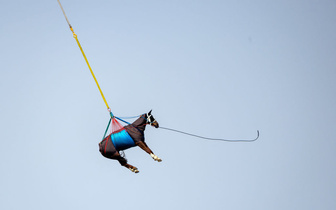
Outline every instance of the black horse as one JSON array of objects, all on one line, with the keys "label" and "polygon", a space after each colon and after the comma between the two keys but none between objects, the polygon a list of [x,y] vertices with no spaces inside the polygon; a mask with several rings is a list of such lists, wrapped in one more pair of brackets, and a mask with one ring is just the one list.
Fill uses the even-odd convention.
[{"label": "black horse", "polygon": [[[156,161],[160,162],[162,161],[159,157],[155,155],[145,142],[144,133],[147,124],[149,124],[156,128],[160,127],[158,123],[154,118],[150,110],[150,112],[142,115],[135,121],[131,124],[123,127],[127,132],[134,142],[134,146],[138,146],[146,152]],[[118,160],[121,165],[129,169],[133,172],[138,173],[139,171],[137,168],[127,163],[126,159],[120,155],[119,151],[113,143],[112,138],[111,140],[111,134],[104,138],[99,144],[99,149],[102,155],[107,158],[112,159]],[[123,148],[126,149],[128,148]]]}]

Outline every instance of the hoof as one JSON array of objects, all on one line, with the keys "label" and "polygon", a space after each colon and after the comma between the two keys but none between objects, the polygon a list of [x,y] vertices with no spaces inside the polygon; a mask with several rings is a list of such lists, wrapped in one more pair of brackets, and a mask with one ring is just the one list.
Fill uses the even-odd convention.
[{"label": "hoof", "polygon": [[156,161],[161,162],[163,160],[161,159],[157,156],[153,154],[151,154],[151,157]]},{"label": "hoof", "polygon": [[154,160],[160,162],[162,161],[162,159],[156,156],[155,156]]},{"label": "hoof", "polygon": [[137,173],[139,173],[139,170],[136,168],[129,168],[132,172]]}]

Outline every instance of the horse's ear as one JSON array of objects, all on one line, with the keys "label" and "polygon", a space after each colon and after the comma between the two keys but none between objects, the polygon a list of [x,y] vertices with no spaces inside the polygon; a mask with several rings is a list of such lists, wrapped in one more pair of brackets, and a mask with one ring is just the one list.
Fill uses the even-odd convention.
[{"label": "horse's ear", "polygon": [[152,111],[151,109],[148,113],[150,115]]}]

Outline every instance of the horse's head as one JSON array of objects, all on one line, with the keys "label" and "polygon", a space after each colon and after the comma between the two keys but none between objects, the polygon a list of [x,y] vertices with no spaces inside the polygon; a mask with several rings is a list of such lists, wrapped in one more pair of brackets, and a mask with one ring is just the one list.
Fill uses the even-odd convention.
[{"label": "horse's head", "polygon": [[147,124],[151,124],[150,125],[155,127],[156,128],[160,127],[159,126],[159,124],[155,119],[152,114],[151,115],[152,110],[146,114],[146,118]]}]

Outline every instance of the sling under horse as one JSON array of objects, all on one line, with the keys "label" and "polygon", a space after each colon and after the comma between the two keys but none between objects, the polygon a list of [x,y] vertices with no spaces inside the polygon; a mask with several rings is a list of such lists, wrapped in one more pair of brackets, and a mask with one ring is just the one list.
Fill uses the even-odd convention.
[{"label": "sling under horse", "polygon": [[112,118],[112,125],[111,127],[115,130],[112,130],[111,134],[104,138],[99,144],[99,150],[103,156],[107,158],[112,159],[118,160],[121,165],[129,169],[133,172],[138,173],[139,169],[127,163],[127,160],[121,156],[119,152],[135,146],[138,146],[146,152],[156,161],[161,162],[162,160],[157,156],[153,152],[147,145],[145,142],[144,133],[147,124],[149,124],[157,129],[159,127],[159,123],[154,118],[151,112],[142,115],[136,120],[131,124],[123,126],[118,122],[116,118]]}]

